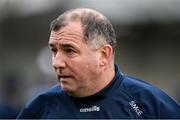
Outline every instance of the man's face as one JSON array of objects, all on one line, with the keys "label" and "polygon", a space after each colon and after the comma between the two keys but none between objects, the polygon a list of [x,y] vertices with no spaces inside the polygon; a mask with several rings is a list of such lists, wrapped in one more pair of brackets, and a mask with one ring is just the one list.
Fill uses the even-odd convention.
[{"label": "man's face", "polygon": [[83,36],[83,30],[80,23],[78,22],[73,22],[71,23],[57,31],[52,31],[50,35],[49,45],[52,52],[52,58],[53,66],[57,75],[62,89],[68,93],[74,96],[81,96],[82,92],[84,95],[87,91],[88,92],[92,91],[98,87],[98,78],[101,74],[101,69],[99,64],[100,60],[100,54],[98,50],[94,50],[91,46],[86,43]]}]

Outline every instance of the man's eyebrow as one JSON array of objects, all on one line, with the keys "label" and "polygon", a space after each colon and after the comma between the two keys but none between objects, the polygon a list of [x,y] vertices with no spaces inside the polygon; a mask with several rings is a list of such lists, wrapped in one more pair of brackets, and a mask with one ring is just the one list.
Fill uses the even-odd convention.
[{"label": "man's eyebrow", "polygon": [[[68,43],[62,43],[58,44],[59,48],[70,48],[77,49],[77,47],[72,45]],[[55,45],[52,43],[48,43],[48,46],[51,48],[55,48]]]},{"label": "man's eyebrow", "polygon": [[62,43],[58,45],[60,46],[58,47],[69,48],[76,48],[72,45],[67,43]]}]

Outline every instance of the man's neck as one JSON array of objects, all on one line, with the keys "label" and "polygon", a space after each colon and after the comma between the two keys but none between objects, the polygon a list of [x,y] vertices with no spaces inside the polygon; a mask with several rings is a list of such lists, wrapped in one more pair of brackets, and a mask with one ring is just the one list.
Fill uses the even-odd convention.
[{"label": "man's neck", "polygon": [[101,75],[99,76],[99,80],[98,78],[96,84],[93,85],[95,86],[90,89],[92,90],[89,90],[89,95],[86,96],[90,96],[93,95],[99,92],[109,84],[113,79],[115,75],[115,69],[114,65],[112,66],[108,66],[103,70]]},{"label": "man's neck", "polygon": [[104,68],[101,73],[101,75],[99,75],[95,81],[91,81],[93,82],[94,82],[94,83],[86,87],[87,88],[82,89],[77,92],[71,94],[71,96],[78,97],[86,97],[94,95],[98,93],[99,92],[109,84],[113,79],[115,75],[115,68],[113,64],[112,66],[108,66],[104,67]]},{"label": "man's neck", "polygon": [[101,88],[99,91],[106,87],[113,79],[115,75],[115,69],[114,64],[113,66],[109,66],[109,68],[105,69],[104,74],[103,72],[103,77],[101,83],[102,83]]}]

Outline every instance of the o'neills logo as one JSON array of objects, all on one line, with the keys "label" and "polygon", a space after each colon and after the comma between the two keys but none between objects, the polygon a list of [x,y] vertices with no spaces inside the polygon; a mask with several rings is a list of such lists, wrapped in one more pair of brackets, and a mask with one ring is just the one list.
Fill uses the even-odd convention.
[{"label": "o'neills logo", "polygon": [[96,106],[93,106],[89,108],[82,108],[81,107],[80,112],[96,112],[100,111],[100,107]]}]

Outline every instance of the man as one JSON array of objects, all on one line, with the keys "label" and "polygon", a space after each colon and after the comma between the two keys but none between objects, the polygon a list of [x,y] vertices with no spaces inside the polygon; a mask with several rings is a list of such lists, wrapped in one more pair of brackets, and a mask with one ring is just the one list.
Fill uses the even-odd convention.
[{"label": "man", "polygon": [[104,119],[109,118],[151,118],[180,118],[180,105],[159,89],[147,83],[127,75],[121,73],[117,65],[114,64],[114,58],[116,42],[116,36],[113,27],[107,18],[103,15],[95,10],[84,8],[80,8],[76,9],[70,10],[60,16],[51,23],[51,31],[49,43],[49,46],[52,52],[52,63],[58,78],[59,84],[53,87],[46,92],[36,97],[27,104],[26,105],[18,116],[19,119],[24,118],[40,118],[44,119],[46,118],[50,119],[57,118],[61,119],[68,118],[82,118],[87,119],[100,118]]}]

